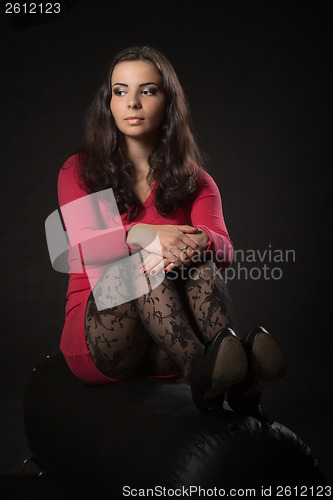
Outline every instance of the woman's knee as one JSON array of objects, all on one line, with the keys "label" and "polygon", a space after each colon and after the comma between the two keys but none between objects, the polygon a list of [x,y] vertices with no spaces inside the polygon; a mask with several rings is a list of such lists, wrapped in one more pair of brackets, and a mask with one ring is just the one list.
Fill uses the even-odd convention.
[{"label": "woman's knee", "polygon": [[187,270],[187,277],[193,280],[204,279],[208,280],[213,278],[220,274],[215,264],[211,259],[206,259],[208,260],[193,263]]}]

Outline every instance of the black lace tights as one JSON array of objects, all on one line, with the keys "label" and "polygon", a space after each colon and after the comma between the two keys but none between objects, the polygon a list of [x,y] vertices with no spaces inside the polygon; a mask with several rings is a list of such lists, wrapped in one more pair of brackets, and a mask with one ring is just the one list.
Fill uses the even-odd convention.
[{"label": "black lace tights", "polygon": [[[181,371],[186,378],[190,375],[192,357],[203,352],[205,343],[211,339],[222,327],[230,327],[238,334],[237,326],[229,294],[223,279],[212,260],[193,264],[188,268],[167,274],[157,288],[152,288],[154,277],[146,275],[149,291],[140,297],[111,308],[98,311],[93,294],[88,299],[85,321],[86,341],[93,360],[98,369],[106,376],[117,379],[123,379],[138,375],[167,375]],[[108,274],[104,273],[95,287],[99,298],[103,299],[103,294],[107,294],[109,289]]]}]

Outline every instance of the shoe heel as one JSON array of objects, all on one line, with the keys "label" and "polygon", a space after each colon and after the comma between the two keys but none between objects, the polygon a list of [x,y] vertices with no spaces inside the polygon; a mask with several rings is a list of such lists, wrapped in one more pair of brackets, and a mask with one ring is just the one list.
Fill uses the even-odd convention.
[{"label": "shoe heel", "polygon": [[206,399],[214,398],[223,392],[227,388],[242,381],[246,377],[248,366],[247,357],[240,339],[234,333],[225,337],[219,345],[214,368],[212,375],[212,384],[210,388],[206,390],[203,397]]},{"label": "shoe heel", "polygon": [[275,382],[284,376],[286,372],[286,368],[283,355],[277,344],[271,335],[265,332],[258,332],[253,340],[252,347],[250,364],[252,370],[252,374],[257,383],[266,385]]},{"label": "shoe heel", "polygon": [[245,379],[240,383],[229,388],[226,394],[226,398],[230,407],[235,411],[245,415],[251,415],[260,420],[265,421],[271,424],[274,420],[269,416],[263,413],[260,406],[260,399],[262,392],[268,384],[277,380],[284,376],[286,368],[282,353],[274,339],[263,327],[258,326],[251,328],[246,336],[242,341],[247,357],[249,371]]}]

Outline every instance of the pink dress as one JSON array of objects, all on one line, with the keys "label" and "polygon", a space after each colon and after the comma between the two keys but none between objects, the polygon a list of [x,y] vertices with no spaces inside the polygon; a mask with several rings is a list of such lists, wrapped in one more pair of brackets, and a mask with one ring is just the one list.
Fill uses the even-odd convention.
[{"label": "pink dress", "polygon": [[[65,163],[60,171],[58,179],[58,200],[70,241],[68,262],[70,267],[64,328],[61,337],[60,348],[70,369],[79,379],[88,384],[97,385],[113,382],[117,380],[107,377],[98,370],[93,361],[86,344],[85,333],[85,311],[88,298],[93,287],[101,275],[100,268],[89,261],[89,238],[93,230],[94,237],[100,237],[103,244],[98,247],[107,255],[98,257],[106,261],[121,259],[139,250],[139,247],[129,247],[126,242],[126,232],[137,223],[160,225],[165,224],[179,225],[184,224],[202,228],[211,240],[207,248],[219,270],[230,266],[233,255],[233,246],[228,234],[223,217],[221,197],[216,183],[207,172],[199,168],[200,186],[191,205],[184,204],[166,218],[157,213],[154,201],[154,194],[159,183],[156,181],[150,194],[143,204],[144,209],[130,225],[125,220],[126,213],[121,215],[120,229],[110,228],[109,213],[100,206],[99,220],[90,220],[91,215],[82,209],[68,212],[68,207],[74,206],[71,202],[80,203],[88,200],[86,191],[81,188],[78,182],[76,168],[78,156],[73,154]],[[177,378],[183,375],[179,373],[166,376],[151,376],[157,378]],[[88,241],[82,252],[81,241]],[[68,213],[76,214],[69,218]]]}]

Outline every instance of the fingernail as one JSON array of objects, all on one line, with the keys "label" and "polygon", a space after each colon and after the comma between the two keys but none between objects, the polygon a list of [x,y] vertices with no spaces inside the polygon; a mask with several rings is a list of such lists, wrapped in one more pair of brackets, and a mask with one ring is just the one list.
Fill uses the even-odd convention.
[{"label": "fingernail", "polygon": [[151,275],[155,275],[156,273],[156,271],[155,270],[151,270],[150,273]]},{"label": "fingernail", "polygon": [[165,269],[164,268],[164,272],[165,274],[169,272],[169,270]]},{"label": "fingernail", "polygon": [[140,274],[146,274],[147,271],[143,268],[140,269]]}]

